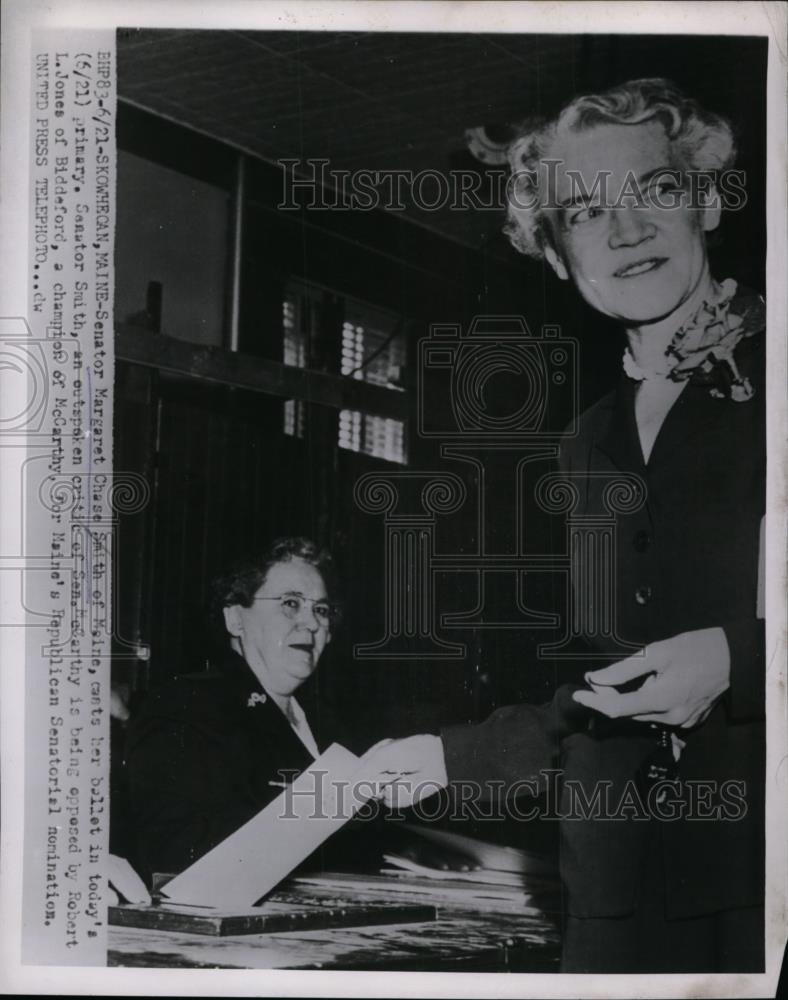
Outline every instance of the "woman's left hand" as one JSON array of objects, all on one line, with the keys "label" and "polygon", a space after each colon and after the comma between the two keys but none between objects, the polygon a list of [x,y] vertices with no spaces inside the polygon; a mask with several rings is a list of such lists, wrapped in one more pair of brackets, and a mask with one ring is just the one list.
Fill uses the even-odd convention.
[{"label": "woman's left hand", "polygon": [[[605,668],[587,673],[584,677],[593,690],[573,692],[573,700],[612,718],[623,717],[689,729],[705,720],[719,697],[726,691],[730,683],[730,652],[723,628],[715,627],[683,633],[645,647],[643,653],[619,661]],[[614,687],[648,674],[643,684],[637,690],[625,693],[618,692]]]}]

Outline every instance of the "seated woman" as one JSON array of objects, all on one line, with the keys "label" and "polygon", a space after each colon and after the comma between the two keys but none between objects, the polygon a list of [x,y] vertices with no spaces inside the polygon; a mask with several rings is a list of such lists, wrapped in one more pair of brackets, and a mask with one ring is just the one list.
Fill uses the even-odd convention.
[{"label": "seated woman", "polygon": [[213,582],[213,610],[229,636],[228,649],[207,671],[181,676],[151,692],[138,714],[130,721],[126,753],[131,810],[136,826],[136,866],[147,879],[154,872],[178,873],[241,826],[281,792],[281,784],[309,766],[331,740],[323,738],[333,728],[322,706],[319,717],[308,719],[294,693],[312,675],[329,640],[336,613],[330,597],[334,590],[330,555],[302,537],[276,540],[266,553]]}]

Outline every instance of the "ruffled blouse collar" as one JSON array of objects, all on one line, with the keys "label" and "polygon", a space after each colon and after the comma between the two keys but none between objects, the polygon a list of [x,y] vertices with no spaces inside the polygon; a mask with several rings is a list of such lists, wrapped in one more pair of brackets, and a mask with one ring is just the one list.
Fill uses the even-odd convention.
[{"label": "ruffled blouse collar", "polygon": [[738,293],[737,283],[731,278],[721,283],[719,295],[713,299],[705,300],[695,314],[677,330],[666,350],[661,364],[647,370],[636,363],[628,346],[625,350],[623,360],[624,373],[633,381],[642,381],[652,378],[668,378],[674,381],[688,381],[692,384],[707,386],[710,394],[716,398],[729,398],[739,403],[753,397],[754,390],[749,379],[741,375],[733,353],[741,342],[763,331],[765,324],[765,303],[763,297],[751,292]]}]

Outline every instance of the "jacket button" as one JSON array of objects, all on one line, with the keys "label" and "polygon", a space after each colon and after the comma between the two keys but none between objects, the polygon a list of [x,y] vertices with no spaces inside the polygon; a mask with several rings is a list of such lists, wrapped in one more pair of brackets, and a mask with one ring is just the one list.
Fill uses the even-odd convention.
[{"label": "jacket button", "polygon": [[649,532],[645,530],[640,530],[635,533],[633,540],[633,544],[636,551],[640,553],[647,551],[651,544],[651,536]]},{"label": "jacket button", "polygon": [[651,588],[647,586],[643,586],[638,588],[635,593],[635,599],[637,604],[643,606],[650,602],[652,594]]}]

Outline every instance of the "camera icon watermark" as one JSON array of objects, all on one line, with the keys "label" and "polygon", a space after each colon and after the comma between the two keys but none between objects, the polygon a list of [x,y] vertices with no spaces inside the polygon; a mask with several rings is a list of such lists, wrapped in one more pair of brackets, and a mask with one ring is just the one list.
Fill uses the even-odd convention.
[{"label": "camera icon watermark", "polygon": [[522,316],[478,316],[464,332],[457,324],[432,324],[430,335],[419,342],[418,433],[423,437],[450,442],[483,440],[504,443],[538,443],[573,434],[579,410],[578,345],[575,339],[563,336],[559,326],[545,325],[538,336],[533,336]]},{"label": "camera icon watermark", "polygon": [[[431,659],[465,657],[468,648],[453,641],[447,630],[551,629],[553,642],[537,644],[537,657],[554,659],[592,659],[633,654],[638,648],[620,636],[617,629],[616,543],[620,518],[632,515],[646,503],[647,486],[638,476],[612,470],[606,473],[554,472],[563,443],[579,434],[579,343],[554,325],[546,325],[534,336],[522,316],[476,316],[465,331],[456,323],[436,323],[419,343],[417,435],[438,444],[441,458],[467,473],[465,478],[444,468],[368,474],[357,481],[354,497],[361,512],[383,515],[385,613],[381,639],[353,648],[357,658]],[[461,610],[446,611],[440,606],[439,581],[459,574],[476,598]],[[556,575],[566,613],[539,607],[532,584],[540,573]],[[469,541],[448,552],[438,546],[438,522],[455,515],[462,518]],[[565,544],[556,547],[554,530],[535,535],[533,527],[554,516],[564,516]],[[418,498],[404,486],[417,478],[426,483]],[[600,493],[602,509],[588,510],[585,498]],[[500,545],[500,524],[510,525],[506,547]],[[426,501],[444,491],[450,502],[435,505]],[[551,544],[537,544],[550,533]],[[587,647],[588,637],[600,646]]]}]

